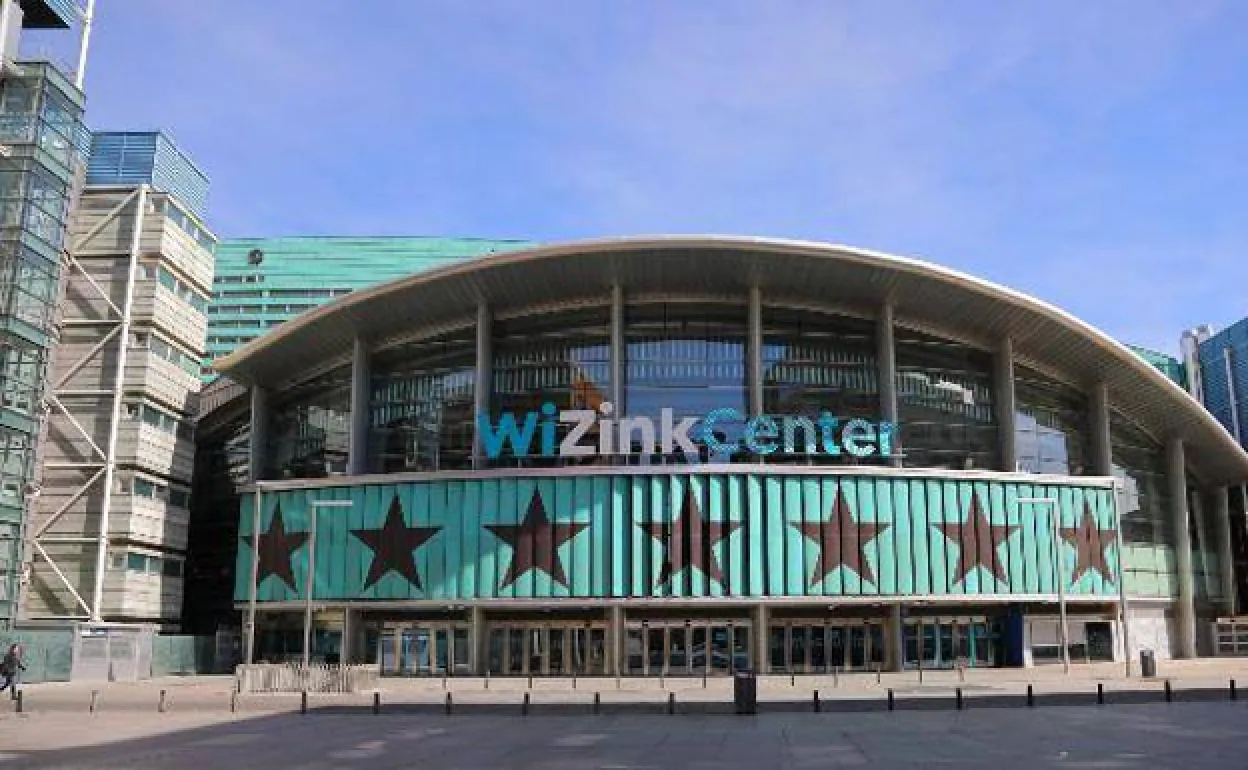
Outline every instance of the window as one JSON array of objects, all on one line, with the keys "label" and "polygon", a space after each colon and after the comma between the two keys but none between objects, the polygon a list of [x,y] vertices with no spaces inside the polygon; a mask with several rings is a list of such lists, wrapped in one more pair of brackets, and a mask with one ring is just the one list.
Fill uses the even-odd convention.
[{"label": "window", "polygon": [[148,562],[150,557],[144,554],[133,552],[127,553],[127,569],[131,571],[143,572],[147,572],[148,568]]},{"label": "window", "polygon": [[171,559],[164,559],[160,561],[162,562],[161,573],[164,577],[181,578],[183,573],[183,561]]}]

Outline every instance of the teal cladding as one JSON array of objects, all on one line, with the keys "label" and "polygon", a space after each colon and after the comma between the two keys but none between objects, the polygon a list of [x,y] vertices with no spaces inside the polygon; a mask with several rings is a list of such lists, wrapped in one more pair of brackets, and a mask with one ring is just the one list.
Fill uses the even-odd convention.
[{"label": "teal cladding", "polygon": [[[313,596],[318,600],[416,600],[776,597],[971,596],[1038,596],[1056,593],[1055,558],[1069,596],[1116,598],[1118,594],[1119,554],[1111,493],[1106,487],[869,473],[828,476],[730,471],[671,475],[630,473],[468,478],[320,487],[263,493],[261,523],[262,563],[259,601],[301,600],[306,589],[311,502],[349,499],[351,507],[318,507]],[[401,573],[402,547],[394,546],[388,556],[366,544],[368,531],[383,529],[396,499],[401,507],[402,526],[434,532],[411,550],[415,581]],[[235,598],[249,598],[253,494],[242,503]],[[1060,535],[1055,539],[1051,505],[1017,502],[1034,496],[1058,501]],[[395,566],[367,584],[375,557]],[[274,517],[280,508],[285,540],[274,548]]]}]

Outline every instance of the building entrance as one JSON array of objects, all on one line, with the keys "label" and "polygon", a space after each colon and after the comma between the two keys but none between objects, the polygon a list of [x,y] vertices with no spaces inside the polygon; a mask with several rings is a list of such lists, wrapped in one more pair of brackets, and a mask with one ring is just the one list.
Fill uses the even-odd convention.
[{"label": "building entrance", "polygon": [[958,618],[910,618],[905,621],[903,629],[903,666],[908,669],[946,669],[960,667],[996,667],[1004,664],[1004,648],[1001,622],[983,617],[962,617]]},{"label": "building entrance", "polygon": [[607,630],[604,622],[503,622],[489,624],[488,669],[490,674],[498,676],[552,676],[575,675],[592,676],[606,674],[606,646]]},{"label": "building entrance", "polygon": [[385,626],[378,638],[380,667],[382,675],[401,676],[424,676],[467,675],[472,673],[471,629],[469,623],[453,622],[423,622]]},{"label": "building entrance", "polygon": [[825,673],[833,671],[861,671],[883,669],[887,655],[882,624],[862,621],[833,621],[826,623],[813,623],[808,620],[770,624],[768,640],[768,659],[770,671],[774,673]]},{"label": "building entrance", "polygon": [[734,620],[669,620],[629,622],[626,627],[623,671],[629,675],[648,676],[717,675],[750,668],[751,627],[746,619]]}]

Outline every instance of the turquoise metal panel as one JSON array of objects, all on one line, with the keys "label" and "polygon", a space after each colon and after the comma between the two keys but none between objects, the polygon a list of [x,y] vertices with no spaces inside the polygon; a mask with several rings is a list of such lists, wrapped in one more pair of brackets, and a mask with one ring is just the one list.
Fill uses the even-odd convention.
[{"label": "turquoise metal panel", "polygon": [[[442,601],[499,597],[548,598],[618,596],[838,596],[1054,594],[1053,560],[1060,557],[1063,584],[1071,595],[1112,597],[1117,594],[1120,551],[1114,535],[1112,497],[1108,490],[1067,485],[1039,485],[963,480],[889,478],[871,474],[814,477],[738,473],[635,475],[624,472],[614,476],[469,479],[334,487],[265,494],[259,536],[266,545],[258,596],[263,601],[297,601],[305,593],[311,503],[318,500],[351,500],[352,507],[318,509],[314,593],[317,599],[434,599]],[[241,602],[249,596],[251,499],[242,498],[235,596]],[[412,565],[403,568],[401,550],[378,563],[381,533],[392,538],[395,527],[424,529],[413,535]],[[1064,537],[1054,542],[1049,507],[1017,503],[1020,496],[1056,498]],[[275,516],[279,508],[283,519],[279,537]],[[693,508],[687,504],[685,490],[692,489]]]},{"label": "turquoise metal panel", "polygon": [[746,507],[748,519],[749,557],[749,567],[748,594],[752,596],[763,596],[766,592],[766,560],[764,546],[765,513],[763,499],[763,479],[756,475],[750,475],[745,478],[746,487],[744,503]]}]

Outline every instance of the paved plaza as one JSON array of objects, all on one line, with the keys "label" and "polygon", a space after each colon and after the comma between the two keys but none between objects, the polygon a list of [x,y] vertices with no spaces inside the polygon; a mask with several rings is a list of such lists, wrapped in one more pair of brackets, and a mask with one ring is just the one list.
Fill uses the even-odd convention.
[{"label": "paved plaza", "polygon": [[279,714],[259,715],[98,713],[91,717],[57,714],[0,720],[0,767],[61,768],[180,768],[197,770],[259,768],[519,768],[573,770],[588,768],[703,768],[730,769],[857,767],[908,768],[950,767],[1183,769],[1244,767],[1244,741],[1248,734],[1248,703],[1236,702],[942,711],[901,711],[893,713],[764,714],[755,717],[630,715],[578,716],[446,716],[430,714]]}]

